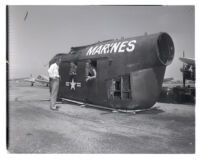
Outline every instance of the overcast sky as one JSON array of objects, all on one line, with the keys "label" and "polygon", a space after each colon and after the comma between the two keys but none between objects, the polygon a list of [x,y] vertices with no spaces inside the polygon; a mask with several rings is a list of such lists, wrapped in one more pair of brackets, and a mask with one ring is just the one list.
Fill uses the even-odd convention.
[{"label": "overcast sky", "polygon": [[9,13],[10,49],[9,58],[10,78],[23,77],[30,76],[31,73],[34,76],[41,74],[47,75],[48,62],[56,53],[63,52],[69,52],[71,46],[76,46],[87,45],[95,42],[113,38],[130,37],[142,35],[146,32],[149,34],[163,31],[169,33],[174,42],[175,48],[175,57],[173,63],[167,67],[165,77],[174,77],[174,79],[183,79],[180,70],[182,63],[177,59],[181,57],[184,50],[186,57],[194,58],[194,6],[9,6]]}]

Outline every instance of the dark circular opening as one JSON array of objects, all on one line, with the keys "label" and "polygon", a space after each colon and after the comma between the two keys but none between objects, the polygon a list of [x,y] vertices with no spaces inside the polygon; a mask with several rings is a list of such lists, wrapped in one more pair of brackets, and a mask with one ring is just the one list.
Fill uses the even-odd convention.
[{"label": "dark circular opening", "polygon": [[173,42],[171,38],[168,34],[164,33],[163,33],[159,36],[158,41],[158,48],[159,54],[158,52],[158,57],[160,61],[163,65],[169,65],[172,61],[174,57],[174,46]]}]

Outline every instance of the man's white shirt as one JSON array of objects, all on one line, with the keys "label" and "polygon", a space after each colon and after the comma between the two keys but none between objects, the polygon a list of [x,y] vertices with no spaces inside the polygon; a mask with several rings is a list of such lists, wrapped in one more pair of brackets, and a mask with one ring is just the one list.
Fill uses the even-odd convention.
[{"label": "man's white shirt", "polygon": [[59,68],[57,64],[55,63],[53,64],[52,64],[48,70],[49,76],[51,78],[56,79],[54,78],[59,78],[60,77],[59,74]]}]

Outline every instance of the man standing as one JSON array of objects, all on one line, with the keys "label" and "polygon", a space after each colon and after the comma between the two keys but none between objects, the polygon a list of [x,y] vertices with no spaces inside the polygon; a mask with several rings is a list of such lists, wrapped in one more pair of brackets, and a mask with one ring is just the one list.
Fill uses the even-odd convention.
[{"label": "man standing", "polygon": [[57,59],[55,63],[51,64],[48,70],[50,81],[50,109],[52,110],[56,110],[58,109],[56,105],[57,96],[59,88],[60,75],[59,74],[59,66],[61,62],[61,59]]}]

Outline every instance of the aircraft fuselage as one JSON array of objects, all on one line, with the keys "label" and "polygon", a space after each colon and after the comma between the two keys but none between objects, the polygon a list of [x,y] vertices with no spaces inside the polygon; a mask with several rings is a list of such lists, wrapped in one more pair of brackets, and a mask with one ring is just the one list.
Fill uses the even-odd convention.
[{"label": "aircraft fuselage", "polygon": [[[166,66],[172,62],[174,55],[174,46],[171,37],[166,33],[156,33],[158,34],[147,35],[125,39],[105,41],[86,46],[72,48],[69,54],[62,55],[62,62],[60,66],[60,77],[61,75],[59,94],[59,98],[66,98],[84,102],[88,102],[94,104],[112,107],[113,108],[131,109],[142,108],[149,108],[153,106],[158,99],[160,94]],[[97,74],[96,78],[86,82],[86,78],[85,73],[86,63],[89,59],[92,62]],[[74,61],[77,65],[77,72],[72,78],[70,75],[70,63]]]}]

